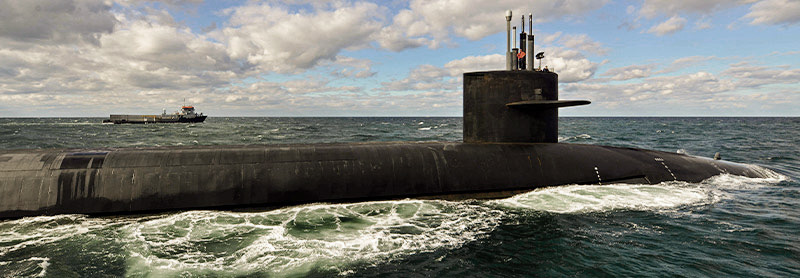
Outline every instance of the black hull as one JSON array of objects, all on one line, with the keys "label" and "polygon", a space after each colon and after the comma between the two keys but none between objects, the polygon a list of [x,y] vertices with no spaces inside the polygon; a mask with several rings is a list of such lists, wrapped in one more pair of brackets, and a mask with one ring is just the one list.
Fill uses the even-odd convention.
[{"label": "black hull", "polygon": [[190,118],[166,119],[149,119],[145,121],[141,120],[113,120],[109,119],[103,120],[103,123],[124,124],[143,124],[166,123],[199,123],[203,122],[208,116],[196,116],[198,117]]},{"label": "black hull", "polygon": [[378,143],[295,145],[164,147],[132,149],[80,150],[73,149],[29,150],[0,150],[0,218],[10,218],[68,213],[95,214],[136,213],[199,208],[270,207],[319,202],[340,202],[410,198],[501,198],[542,187],[575,184],[637,183],[652,184],[668,181],[697,182],[719,174],[728,174],[752,177],[766,177],[767,172],[758,167],[680,154],[638,149],[555,143],[515,143],[477,144],[453,142],[434,142],[430,143]]},{"label": "black hull", "polygon": [[204,120],[208,117],[206,116],[197,116],[197,117],[189,119],[190,118],[181,118],[179,121],[179,122],[184,123],[195,123],[204,122]]}]

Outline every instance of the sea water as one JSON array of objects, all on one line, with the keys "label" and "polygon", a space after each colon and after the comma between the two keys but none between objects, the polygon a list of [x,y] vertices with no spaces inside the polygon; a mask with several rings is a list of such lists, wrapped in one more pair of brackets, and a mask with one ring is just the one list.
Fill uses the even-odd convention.
[{"label": "sea water", "polygon": [[[0,277],[392,277],[648,276],[800,277],[800,143],[800,118],[561,118],[559,142],[633,147],[706,156],[719,152],[725,160],[760,165],[769,177],[759,179],[720,175],[698,183],[672,182],[657,184],[570,185],[540,189],[504,199],[451,201],[413,199],[342,204],[319,203],[262,211],[195,210],[142,215],[92,217],[84,215],[43,216],[0,221]],[[0,149],[48,148],[74,148],[97,149],[115,147],[313,143],[378,141],[461,141],[462,118],[215,118],[194,124],[103,125],[100,118],[0,119]]]}]

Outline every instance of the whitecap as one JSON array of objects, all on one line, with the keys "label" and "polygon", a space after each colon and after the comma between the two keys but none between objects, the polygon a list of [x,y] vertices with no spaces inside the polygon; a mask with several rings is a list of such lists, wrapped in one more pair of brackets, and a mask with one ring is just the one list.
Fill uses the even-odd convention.
[{"label": "whitecap", "polygon": [[31,257],[26,259],[11,261],[0,261],[0,265],[8,269],[2,273],[3,277],[45,277],[47,273],[47,270],[50,265],[49,260],[51,258],[43,257]]},{"label": "whitecap", "polygon": [[[349,266],[355,263],[376,263],[401,256],[445,248],[456,248],[492,231],[500,222],[503,211],[476,203],[411,200],[342,204],[312,204],[254,213],[240,213],[216,211],[192,211],[140,222],[126,228],[129,252],[128,273],[138,275],[178,275],[186,272],[219,275],[242,275],[265,273],[282,276],[302,275],[314,269],[328,270],[337,273],[353,273]],[[207,246],[229,246],[221,249]]]},{"label": "whitecap", "polygon": [[618,210],[660,210],[688,206],[703,205],[717,202],[722,199],[730,198],[725,189],[753,189],[776,184],[789,178],[765,168],[751,165],[749,170],[758,172],[768,178],[752,178],[725,174],[712,177],[699,183],[692,183],[679,181],[665,182],[657,184],[620,184],[598,185],[570,185],[542,188],[505,199],[489,201],[502,207],[527,209],[557,213],[585,213]]},{"label": "whitecap", "polygon": [[708,201],[708,193],[705,189],[698,187],[688,187],[682,182],[672,182],[674,183],[652,185],[646,184],[579,185],[571,185],[543,188],[502,200],[490,201],[504,207],[518,208],[557,213],[583,213],[616,210],[647,210],[669,208],[686,205],[703,203]]},{"label": "whitecap", "polygon": [[0,233],[0,257],[12,252],[32,246],[42,246],[96,230],[100,229],[107,225],[107,221],[100,219],[87,218],[83,215],[58,215],[56,216],[50,216],[28,217],[20,219],[2,222]]},{"label": "whitecap", "polygon": [[558,136],[558,140],[559,142],[570,141],[581,139],[584,140],[589,140],[593,138],[590,135],[586,134],[578,134],[580,135],[565,137],[567,136]]}]

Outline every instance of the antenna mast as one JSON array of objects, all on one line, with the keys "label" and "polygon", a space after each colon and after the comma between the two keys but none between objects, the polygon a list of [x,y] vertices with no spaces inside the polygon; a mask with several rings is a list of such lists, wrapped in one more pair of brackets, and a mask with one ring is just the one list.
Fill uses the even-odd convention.
[{"label": "antenna mast", "polygon": [[[534,46],[534,38],[532,26],[532,13],[529,13],[529,35],[528,33],[526,42],[527,44],[526,48],[527,54],[525,58],[526,62],[526,69],[530,71],[534,70],[534,55],[535,51]],[[524,26],[524,21],[523,24]]]},{"label": "antenna mast", "polygon": [[507,22],[507,38],[506,59],[506,70],[511,70],[512,68],[512,62],[511,43],[511,39],[510,34],[511,30],[510,23],[512,15],[512,11],[507,9],[505,17]]}]

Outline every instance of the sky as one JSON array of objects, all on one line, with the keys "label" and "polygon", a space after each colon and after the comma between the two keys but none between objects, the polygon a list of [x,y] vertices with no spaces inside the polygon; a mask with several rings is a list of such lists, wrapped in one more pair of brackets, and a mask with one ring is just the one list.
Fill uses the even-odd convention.
[{"label": "sky", "polygon": [[587,99],[592,105],[561,109],[560,116],[800,116],[800,0],[436,0],[386,1],[290,0],[286,1],[112,0],[0,0],[0,117],[102,117],[111,114],[155,114],[178,109],[184,102],[209,116],[462,116],[462,73],[473,71],[503,70],[505,66],[505,10],[513,10],[512,24],[519,26],[522,15],[533,14],[536,52],[546,52],[542,64],[559,74],[560,99]]}]

